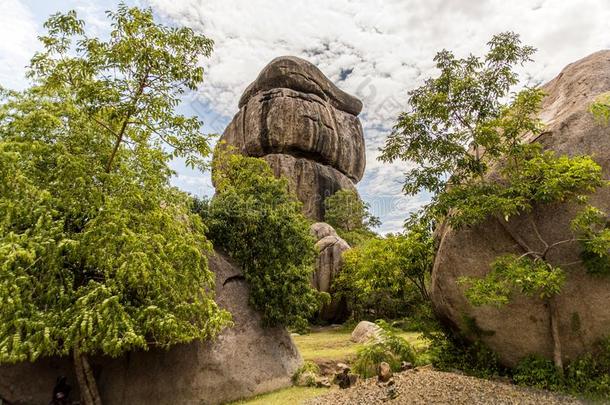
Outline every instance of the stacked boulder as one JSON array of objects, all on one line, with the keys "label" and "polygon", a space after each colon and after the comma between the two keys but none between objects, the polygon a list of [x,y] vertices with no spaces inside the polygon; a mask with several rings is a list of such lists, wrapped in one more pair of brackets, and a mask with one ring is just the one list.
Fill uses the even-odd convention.
[{"label": "stacked boulder", "polygon": [[[290,189],[302,203],[304,215],[315,221],[324,221],[324,200],[341,189],[355,190],[355,185],[363,176],[366,161],[363,131],[358,115],[362,109],[362,102],[336,87],[317,67],[305,60],[290,55],[273,59],[260,73],[254,82],[247,87],[239,102],[239,110],[224,132],[220,140],[245,156],[262,158],[268,162],[277,177],[282,176],[288,179]],[[342,265],[341,253],[351,247],[327,223],[317,223],[312,226],[312,233],[316,238],[319,255],[312,283],[319,291],[331,293],[332,282]],[[329,322],[340,322],[348,315],[345,303],[336,298],[320,312],[320,319]]]},{"label": "stacked boulder", "polygon": [[319,291],[331,294],[331,301],[321,309],[319,316],[321,320],[331,323],[338,323],[344,321],[349,315],[348,309],[345,299],[339,298],[333,296],[332,283],[337,276],[341,269],[343,264],[342,253],[350,248],[349,244],[337,235],[336,231],[328,224],[322,222],[311,225],[311,232],[318,241],[315,246],[319,253],[316,262],[316,270],[313,275],[312,284]]},{"label": "stacked boulder", "polygon": [[[431,297],[437,312],[456,328],[468,332],[468,318],[475,321],[478,328],[485,331],[481,337],[499,356],[506,365],[512,366],[525,356],[536,353],[552,359],[553,346],[549,323],[548,310],[539,299],[516,295],[507,306],[499,308],[487,306],[473,308],[464,297],[463,288],[458,282],[461,276],[481,277],[489,271],[491,262],[499,255],[509,253],[521,253],[514,238],[519,237],[529,246],[540,248],[541,238],[550,243],[570,239],[570,222],[578,208],[564,204],[540,206],[532,212],[511,219],[506,229],[496,218],[478,226],[459,230],[443,227],[438,230],[440,243],[432,274]],[[567,66],[557,77],[542,87],[546,94],[540,116],[547,129],[535,140],[545,148],[568,156],[590,155],[602,167],[605,180],[610,178],[610,126],[595,119],[589,110],[590,106],[601,94],[610,92],[610,50],[598,52]],[[610,277],[590,276],[580,264],[566,267],[567,281],[556,301],[559,308],[559,327],[564,361],[572,360],[584,352],[591,350],[596,342],[610,333]],[[563,245],[554,250],[549,260],[559,265],[579,261],[579,246],[575,243]],[[591,196],[590,203],[610,213],[610,187],[604,187]],[[534,221],[541,235],[539,239],[530,222]]]},{"label": "stacked boulder", "polygon": [[309,218],[320,221],[324,216],[324,199],[342,189],[355,190],[354,186],[363,176],[365,165],[365,152],[362,126],[357,116],[362,108],[362,103],[356,98],[340,90],[314,65],[298,57],[284,56],[272,60],[260,73],[255,81],[247,87],[239,102],[239,111],[223,133],[221,140],[237,149],[242,155],[265,158],[277,175],[283,175],[288,179],[292,190],[303,204],[303,212]]}]

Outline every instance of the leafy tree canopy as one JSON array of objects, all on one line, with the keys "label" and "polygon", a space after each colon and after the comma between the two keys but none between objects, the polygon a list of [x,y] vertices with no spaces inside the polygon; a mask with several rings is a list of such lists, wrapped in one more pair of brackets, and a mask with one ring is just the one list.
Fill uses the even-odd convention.
[{"label": "leafy tree canopy", "polygon": [[[469,286],[466,294],[473,304],[507,304],[513,291],[540,298],[548,303],[551,319],[550,326],[555,347],[554,358],[557,369],[563,369],[556,308],[553,298],[560,292],[565,279],[564,268],[567,264],[548,262],[548,253],[562,245],[580,242],[584,264],[591,273],[607,272],[610,250],[607,215],[588,205],[573,221],[574,237],[559,241],[547,241],[541,235],[534,220],[530,219],[531,229],[546,248],[534,250],[507,226],[510,217],[529,212],[537,205],[560,202],[586,204],[588,194],[605,185],[600,166],[589,156],[561,157],[550,151],[545,151],[534,141],[542,132],[543,126],[537,117],[544,94],[537,88],[526,88],[510,96],[510,89],[519,82],[515,67],[528,61],[535,49],[523,45],[515,33],[502,33],[491,38],[487,55],[483,58],[472,56],[460,60],[448,51],[441,51],[435,58],[440,73],[438,77],[429,79],[419,88],[410,92],[409,110],[400,116],[394,131],[386,142],[381,159],[387,161],[398,159],[410,160],[418,165],[406,174],[404,190],[408,195],[424,191],[432,192],[432,200],[422,214],[433,222],[445,221],[455,228],[476,225],[495,217],[524,253],[500,256],[491,265],[491,271],[482,279],[468,278],[461,281]],[[603,119],[605,108],[604,99],[593,105],[592,110]]]},{"label": "leafy tree canopy", "polygon": [[377,235],[371,229],[379,226],[381,223],[379,219],[371,214],[369,210],[369,205],[363,201],[361,199],[356,191],[344,189],[338,191],[324,201],[325,207],[325,211],[324,220],[336,229],[339,235],[344,239],[352,246],[356,246]]},{"label": "leafy tree canopy", "polygon": [[394,317],[405,314],[412,307],[423,300],[428,300],[426,280],[432,266],[434,257],[434,243],[429,231],[422,227],[412,229],[404,235],[390,235],[385,238],[372,238],[358,246],[343,253],[344,265],[335,282],[335,288],[348,302],[356,317],[363,317],[372,311],[376,317]]},{"label": "leafy tree canopy", "polygon": [[245,278],[250,286],[250,304],[262,312],[264,325],[284,325],[302,329],[307,327],[307,320],[318,311],[321,302],[318,293],[311,286],[310,280],[313,272],[313,263],[315,256],[314,241],[309,230],[309,222],[301,213],[301,204],[288,190],[288,184],[285,178],[275,178],[268,164],[262,159],[247,157],[218,149],[213,162],[213,177],[217,194],[209,201],[200,201],[198,210],[202,216],[214,245],[222,248],[243,267]]},{"label": "leafy tree canopy", "polygon": [[85,403],[100,403],[85,354],[98,353],[115,356],[133,349],[146,349],[151,345],[163,347],[215,336],[229,320],[229,314],[219,309],[212,298],[213,274],[208,270],[206,254],[210,249],[200,217],[190,214],[188,196],[169,186],[171,157],[178,155],[198,167],[209,150],[198,120],[173,113],[181,92],[198,87],[204,76],[197,59],[211,53],[212,41],[186,28],[170,28],[155,23],[151,11],[120,6],[116,12],[107,12],[113,28],[107,41],[88,36],[74,12],[53,15],[45,24],[48,33],[40,38],[45,49],[33,57],[28,74],[33,84],[23,92],[3,91],[0,109],[0,231],[0,362],[32,361],[42,356],[74,354],[75,365]]}]

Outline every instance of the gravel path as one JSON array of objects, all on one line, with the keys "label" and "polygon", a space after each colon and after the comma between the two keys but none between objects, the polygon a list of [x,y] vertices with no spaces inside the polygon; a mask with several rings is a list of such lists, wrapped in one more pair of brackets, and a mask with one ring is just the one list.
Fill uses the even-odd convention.
[{"label": "gravel path", "polygon": [[419,368],[394,375],[396,399],[388,399],[391,388],[378,383],[376,378],[361,381],[354,387],[344,390],[333,390],[327,394],[305,402],[305,404],[310,405],[407,404],[462,404],[466,405],[483,404],[530,404],[534,405],[559,404],[583,404],[583,402],[575,398],[556,394],[545,391],[526,388],[500,382],[485,380],[453,373],[442,372],[424,368]]}]

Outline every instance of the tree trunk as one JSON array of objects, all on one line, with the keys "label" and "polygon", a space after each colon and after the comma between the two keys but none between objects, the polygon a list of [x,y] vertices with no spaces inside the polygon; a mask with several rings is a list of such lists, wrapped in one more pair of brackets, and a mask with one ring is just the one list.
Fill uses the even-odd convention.
[{"label": "tree trunk", "polygon": [[547,300],[548,308],[549,308],[550,322],[551,333],[553,341],[553,358],[555,366],[559,374],[563,377],[564,368],[563,370],[562,350],[559,329],[559,314],[556,302],[554,297]]},{"label": "tree trunk", "polygon": [[93,373],[86,354],[82,354],[75,346],[73,353],[75,371],[79,387],[81,398],[83,405],[102,405],[101,399]]}]

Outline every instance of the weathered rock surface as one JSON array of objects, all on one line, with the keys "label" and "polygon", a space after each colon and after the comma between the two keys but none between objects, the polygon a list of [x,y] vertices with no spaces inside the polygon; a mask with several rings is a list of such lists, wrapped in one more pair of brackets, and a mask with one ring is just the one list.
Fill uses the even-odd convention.
[{"label": "weathered rock surface", "polygon": [[304,204],[304,213],[312,219],[323,220],[323,199],[341,189],[351,189],[363,176],[366,159],[362,126],[357,116],[362,108],[360,101],[337,88],[316,66],[300,58],[286,56],[274,59],[261,72],[257,78],[246,90],[239,103],[240,109],[222,135],[221,140],[234,147],[242,154],[255,157],[265,157],[276,172],[289,178],[297,192],[299,198]]},{"label": "weathered rock surface", "polygon": [[230,123],[221,139],[234,146],[249,156],[261,157],[270,153],[289,153],[299,156],[304,156],[334,167],[355,181],[361,180],[364,169],[364,140],[361,124],[357,117],[334,108],[318,96],[284,88],[276,88],[258,93],[252,96]]},{"label": "weathered rock surface", "polygon": [[378,371],[378,381],[383,382],[387,382],[392,378],[393,374],[393,373],[390,366],[387,362],[382,362],[379,364]]},{"label": "weathered rock surface", "polygon": [[[550,334],[548,309],[538,300],[516,295],[511,303],[501,308],[484,307],[474,308],[468,304],[457,281],[460,276],[483,276],[489,269],[489,264],[499,255],[507,253],[521,253],[512,235],[518,235],[531,247],[540,248],[542,243],[533,232],[530,220],[535,222],[543,238],[549,243],[570,238],[569,223],[577,209],[563,204],[539,207],[531,214],[512,219],[506,230],[498,220],[490,220],[480,226],[456,231],[447,227],[440,230],[440,245],[432,275],[431,297],[438,312],[457,327],[465,330],[464,315],[474,318],[478,327],[494,334],[484,334],[483,339],[497,353],[505,364],[512,365],[528,354],[537,353],[552,359],[552,339]],[[601,51],[569,65],[554,79],[543,87],[546,94],[541,115],[548,128],[537,140],[546,148],[572,156],[589,154],[602,166],[605,179],[610,178],[610,128],[596,121],[588,110],[589,106],[599,94],[610,91],[610,51]],[[587,274],[581,265],[567,266],[568,280],[557,300],[560,316],[559,323],[564,359],[569,361],[593,346],[596,341],[610,333],[610,278],[596,277]],[[548,260],[559,265],[578,260],[578,246],[565,244],[555,250]],[[592,195],[590,202],[610,213],[610,188],[606,187]]]},{"label": "weathered rock surface", "polygon": [[239,107],[243,106],[253,95],[261,91],[277,88],[290,88],[301,92],[314,94],[327,101],[336,108],[357,116],[362,111],[362,103],[356,98],[339,89],[316,67],[310,63],[300,58],[292,56],[283,56],[273,59],[260,73],[256,80],[246,89],[239,102]]},{"label": "weathered rock surface", "polygon": [[319,253],[316,262],[316,269],[313,275],[312,284],[318,291],[330,293],[331,297],[331,302],[320,310],[319,318],[327,322],[337,323],[344,321],[349,315],[345,300],[334,298],[333,293],[332,285],[335,278],[341,270],[343,264],[342,253],[350,248],[349,244],[339,237],[334,229],[329,225],[325,223],[316,223],[311,226],[311,232],[318,240],[315,246]]},{"label": "weathered rock surface", "polygon": [[371,340],[376,339],[380,339],[382,330],[379,326],[372,322],[366,321],[360,321],[352,332],[350,340],[355,343],[365,343]]},{"label": "weathered rock surface", "polygon": [[[210,257],[210,268],[216,273],[216,298],[219,305],[232,313],[235,325],[224,330],[214,342],[189,344],[176,346],[168,351],[152,350],[145,352],[135,352],[119,359],[93,358],[92,362],[104,404],[114,405],[167,404],[217,404],[291,385],[291,377],[302,362],[301,358],[288,333],[283,328],[261,328],[260,316],[248,306],[248,287],[237,267],[220,254]],[[72,386],[75,381],[70,360],[53,358],[31,363],[0,367],[0,397],[15,405],[26,405],[47,404],[51,398],[52,389],[58,375],[67,375]],[[77,392],[71,397],[78,398]]]},{"label": "weathered rock surface", "polygon": [[323,218],[324,214],[324,207],[323,203],[324,199],[343,189],[355,190],[354,184],[343,174],[330,166],[325,165],[303,158],[299,158],[286,154],[270,154],[263,157],[271,167],[277,177],[283,176],[288,179],[290,190],[296,194],[298,198],[303,204],[302,210],[304,215],[309,218]]}]

